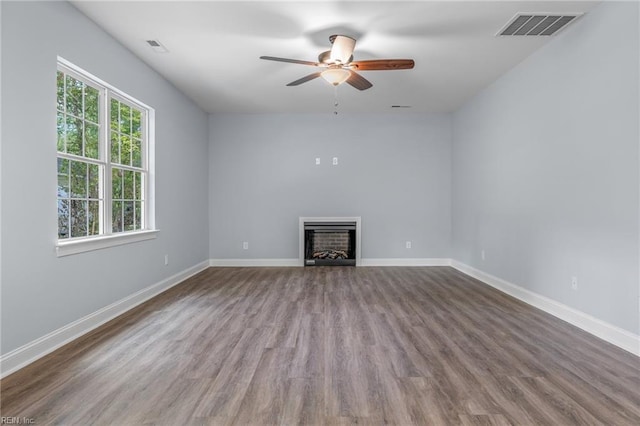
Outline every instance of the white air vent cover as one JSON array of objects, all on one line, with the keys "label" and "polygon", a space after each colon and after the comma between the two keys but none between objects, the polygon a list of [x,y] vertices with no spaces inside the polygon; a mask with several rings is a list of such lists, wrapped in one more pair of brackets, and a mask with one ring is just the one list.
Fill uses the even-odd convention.
[{"label": "white air vent cover", "polygon": [[157,53],[166,53],[169,51],[157,40],[146,40],[146,43]]},{"label": "white air vent cover", "polygon": [[521,13],[513,17],[497,35],[502,36],[550,36],[555,34],[560,30],[564,28],[570,23],[580,16],[580,14],[557,14],[525,13]]}]

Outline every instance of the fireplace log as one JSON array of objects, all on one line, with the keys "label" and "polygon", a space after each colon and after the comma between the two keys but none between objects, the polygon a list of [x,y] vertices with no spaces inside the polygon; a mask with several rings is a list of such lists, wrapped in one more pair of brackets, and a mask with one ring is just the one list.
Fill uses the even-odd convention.
[{"label": "fireplace log", "polygon": [[330,249],[324,250],[314,252],[312,256],[315,259],[348,259],[348,256],[346,252],[342,250],[335,250]]}]

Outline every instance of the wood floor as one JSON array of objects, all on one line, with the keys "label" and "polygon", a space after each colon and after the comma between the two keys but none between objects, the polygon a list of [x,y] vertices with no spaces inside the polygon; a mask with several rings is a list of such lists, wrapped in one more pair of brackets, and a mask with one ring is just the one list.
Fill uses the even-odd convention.
[{"label": "wood floor", "polygon": [[36,424],[91,425],[292,425],[296,424],[499,425],[515,424],[538,425],[640,425],[640,359],[544,313],[515,300],[448,267],[315,267],[307,268],[211,268],[0,382],[2,415],[32,418]]}]

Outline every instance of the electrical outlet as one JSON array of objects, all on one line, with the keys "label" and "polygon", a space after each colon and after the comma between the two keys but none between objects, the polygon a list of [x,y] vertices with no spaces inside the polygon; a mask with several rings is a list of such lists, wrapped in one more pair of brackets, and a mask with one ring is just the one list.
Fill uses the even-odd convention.
[{"label": "electrical outlet", "polygon": [[410,241],[406,241],[406,249],[411,249],[412,247],[412,242]]},{"label": "electrical outlet", "polygon": [[485,250],[483,250],[485,249],[481,250],[481,258],[483,262],[485,259]]},{"label": "electrical outlet", "polygon": [[243,242],[243,250],[248,250],[249,248],[249,243],[247,242]]},{"label": "electrical outlet", "polygon": [[334,165],[338,165],[338,157],[333,157],[332,164]]},{"label": "electrical outlet", "polygon": [[165,254],[164,259],[164,264],[165,266],[169,264],[169,255],[167,254]]},{"label": "electrical outlet", "polygon": [[572,290],[578,290],[578,280],[576,276],[572,276],[571,279],[571,286]]},{"label": "electrical outlet", "polygon": [[315,158],[315,163],[316,165],[320,165],[321,164],[321,160],[318,156],[318,158]]}]

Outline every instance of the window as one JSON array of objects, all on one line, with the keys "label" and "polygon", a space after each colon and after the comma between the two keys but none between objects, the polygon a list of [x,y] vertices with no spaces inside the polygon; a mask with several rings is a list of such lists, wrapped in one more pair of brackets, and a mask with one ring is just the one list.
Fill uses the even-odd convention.
[{"label": "window", "polygon": [[152,143],[151,136],[152,109],[69,63],[59,58],[57,75],[57,196],[58,236],[58,255],[64,255],[153,237],[153,218],[151,164]]}]

